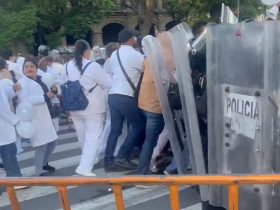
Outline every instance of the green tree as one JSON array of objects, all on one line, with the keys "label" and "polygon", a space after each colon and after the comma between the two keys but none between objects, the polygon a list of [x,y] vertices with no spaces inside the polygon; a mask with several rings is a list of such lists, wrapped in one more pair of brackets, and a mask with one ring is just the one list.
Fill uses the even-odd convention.
[{"label": "green tree", "polygon": [[188,20],[189,17],[195,15],[200,16],[204,16],[200,18],[205,18],[206,13],[203,9],[204,5],[204,1],[202,0],[165,0],[164,5],[165,3],[165,7],[168,13],[172,18],[173,20],[178,21],[185,19]]},{"label": "green tree", "polygon": [[104,17],[110,14],[115,10],[115,0],[8,0],[10,1],[0,0],[0,47],[2,47],[13,44],[17,40],[21,40],[30,46],[34,43],[33,34],[39,31],[43,33],[44,37],[49,43],[51,45],[57,45],[62,36],[69,34],[76,38],[84,38],[86,33],[91,29],[92,24],[97,23]]},{"label": "green tree", "polygon": [[39,21],[39,19],[36,15],[36,9],[33,7],[28,7],[21,11],[8,11],[2,8],[0,8],[0,47],[5,47],[10,46],[14,43],[20,40],[23,40],[26,44],[31,45],[33,44],[33,34],[36,30],[36,26]]},{"label": "green tree", "polygon": [[229,6],[235,13],[240,15],[240,19],[254,18],[261,13],[262,9],[262,5],[260,0],[240,0],[239,10],[238,12],[237,0],[165,0],[164,3],[166,9],[168,13],[174,20],[179,21],[184,19],[191,24],[199,20],[208,20],[210,11],[219,5],[223,3]]},{"label": "green tree", "polygon": [[[236,15],[240,14],[239,15],[241,20],[251,18],[249,19],[253,19],[263,11],[263,9],[264,5],[261,2],[261,0],[217,0],[207,0],[209,1],[204,1],[206,2],[205,6],[205,10],[210,9],[211,9],[211,7],[215,5],[224,3],[229,6]],[[239,3],[239,9],[238,6],[238,1]]]}]

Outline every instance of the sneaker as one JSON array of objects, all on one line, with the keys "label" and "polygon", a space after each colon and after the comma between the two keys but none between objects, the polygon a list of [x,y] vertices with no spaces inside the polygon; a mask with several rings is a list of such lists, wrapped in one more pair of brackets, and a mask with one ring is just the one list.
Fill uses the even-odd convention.
[{"label": "sneaker", "polygon": [[133,170],[137,169],[138,165],[137,167],[137,164],[133,163],[130,161],[129,160],[116,158],[115,160],[115,164],[118,166],[122,167],[129,170]]},{"label": "sneaker", "polygon": [[14,186],[14,189],[17,190],[29,188],[29,186]]},{"label": "sneaker", "polygon": [[117,164],[111,163],[109,164],[105,164],[104,167],[105,172],[118,172],[126,170],[125,168],[115,165]]},{"label": "sneaker", "polygon": [[90,177],[94,177],[97,175],[91,172],[86,172],[80,171],[78,168],[77,170],[76,168],[75,173],[82,176]]},{"label": "sneaker", "polygon": [[150,167],[150,171],[154,173],[157,173],[159,170],[155,161],[151,160]]},{"label": "sneaker", "polygon": [[159,168],[155,165],[153,166],[151,166],[150,171],[153,173],[158,173],[159,172]]},{"label": "sneaker", "polygon": [[51,166],[47,163],[47,164],[43,166],[43,170],[47,171],[51,173],[55,172],[56,168],[55,170],[55,167]]}]

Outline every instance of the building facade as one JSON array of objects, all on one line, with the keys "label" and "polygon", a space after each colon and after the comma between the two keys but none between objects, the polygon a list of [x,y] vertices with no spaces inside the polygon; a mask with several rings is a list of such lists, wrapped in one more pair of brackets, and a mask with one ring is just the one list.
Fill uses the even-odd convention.
[{"label": "building facade", "polygon": [[[131,2],[133,1],[125,0],[116,0],[117,7],[115,12],[110,16],[104,19],[98,24],[93,25],[90,33],[88,34],[87,39],[91,45],[97,45],[102,46],[112,41],[117,41],[117,36],[120,30],[122,30],[125,26],[136,30],[139,23],[139,19],[141,15],[141,11],[143,11],[145,1],[141,0],[138,0],[139,4],[137,4],[137,0],[134,0],[135,6]],[[156,25],[159,30],[164,30],[167,23],[172,21],[171,17],[166,12],[163,7],[164,0],[155,0],[154,5],[153,18],[152,23]],[[74,40],[68,39],[68,41],[66,36],[66,41],[67,45],[72,45]]]}]

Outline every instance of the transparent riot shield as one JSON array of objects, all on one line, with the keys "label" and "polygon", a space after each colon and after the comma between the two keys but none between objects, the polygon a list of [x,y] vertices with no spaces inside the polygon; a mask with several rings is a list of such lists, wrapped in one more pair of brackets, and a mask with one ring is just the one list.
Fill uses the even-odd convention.
[{"label": "transparent riot shield", "polygon": [[[164,32],[160,34],[155,38],[150,36],[143,39],[143,45],[145,53],[151,64],[156,88],[159,95],[160,102],[165,122],[167,127],[172,148],[176,163],[180,173],[186,173],[190,155],[191,158],[193,171],[197,174],[205,174],[204,158],[203,158],[201,142],[195,105],[193,89],[187,49],[189,41],[192,37],[191,29],[185,24],[180,24],[169,32]],[[175,110],[170,107],[170,102],[168,99],[168,93],[170,85],[174,83],[174,82],[178,84],[180,94],[182,110]],[[209,188],[205,187],[200,187],[201,199],[204,201],[208,200],[207,194]]]},{"label": "transparent riot shield", "polygon": [[175,68],[174,61],[171,38],[169,32],[162,32],[157,39],[151,36],[147,36],[143,38],[142,42],[144,51],[151,65],[153,77],[159,98],[162,111],[169,138],[173,152],[175,160],[179,173],[187,173],[187,169],[189,164],[189,156],[188,152],[185,148],[182,137],[180,134],[181,128],[176,121],[180,121],[180,118],[177,117],[169,105],[168,94],[169,85],[174,82],[172,74],[173,68]]},{"label": "transparent riot shield", "polygon": [[[192,33],[190,28],[184,23],[182,23],[169,30],[172,38],[172,42],[176,69],[176,77],[178,82],[180,93],[182,108],[184,123],[185,123],[186,133],[185,144],[189,150],[191,157],[193,172],[195,174],[202,175],[206,173],[205,167],[205,163],[203,154],[201,138],[200,134],[195,102],[194,93],[188,54],[191,49],[189,47],[189,42],[192,37],[191,35]],[[208,201],[208,187],[200,187],[200,192],[202,201]]]},{"label": "transparent riot shield", "polygon": [[222,2],[221,18],[221,23],[226,23],[237,24],[238,22],[238,17],[236,17],[234,13],[231,10],[229,6],[227,6],[223,3]]},{"label": "transparent riot shield", "polygon": [[[208,104],[208,130],[209,152],[209,174],[222,174],[226,175],[235,174],[265,174],[277,173],[279,169],[279,85],[280,81],[279,60],[280,47],[279,44],[280,26],[278,22],[269,22],[265,23],[246,23],[234,25],[220,25],[209,27],[207,35],[207,82]],[[242,186],[240,190],[240,202],[239,206],[241,210],[246,210],[250,209],[259,210],[271,210],[279,208],[279,190],[278,186]],[[227,188],[210,187],[210,203],[214,205],[227,207]]]}]

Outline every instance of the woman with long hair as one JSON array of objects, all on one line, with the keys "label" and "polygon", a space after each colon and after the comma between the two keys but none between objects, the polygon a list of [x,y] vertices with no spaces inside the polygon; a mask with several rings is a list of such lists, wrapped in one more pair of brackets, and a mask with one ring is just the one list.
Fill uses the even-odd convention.
[{"label": "woman with long hair", "polygon": [[76,169],[76,173],[83,176],[95,176],[92,170],[97,158],[97,155],[100,143],[100,136],[102,133],[105,121],[107,92],[110,87],[111,80],[109,75],[106,74],[98,63],[90,61],[91,53],[89,44],[84,40],[79,40],[75,42],[74,57],[72,60],[65,64],[65,81],[76,81],[78,80],[83,87],[84,91],[89,103],[85,110],[70,112],[78,137],[82,150],[82,154],[79,165]]},{"label": "woman with long hair", "polygon": [[48,107],[48,102],[56,96],[51,92],[44,92],[44,90],[40,84],[41,83],[41,78],[38,74],[38,67],[37,63],[34,59],[30,58],[25,61],[23,69],[24,76],[18,81],[22,88],[18,93],[18,98],[20,102],[29,102],[34,106],[35,114],[32,123],[35,127],[36,133],[35,137],[31,139],[32,146],[35,148],[35,171],[36,175],[40,176],[44,176],[51,172],[55,172],[55,168],[49,165],[48,162],[50,156],[53,152],[56,146],[57,134],[53,125]]}]

